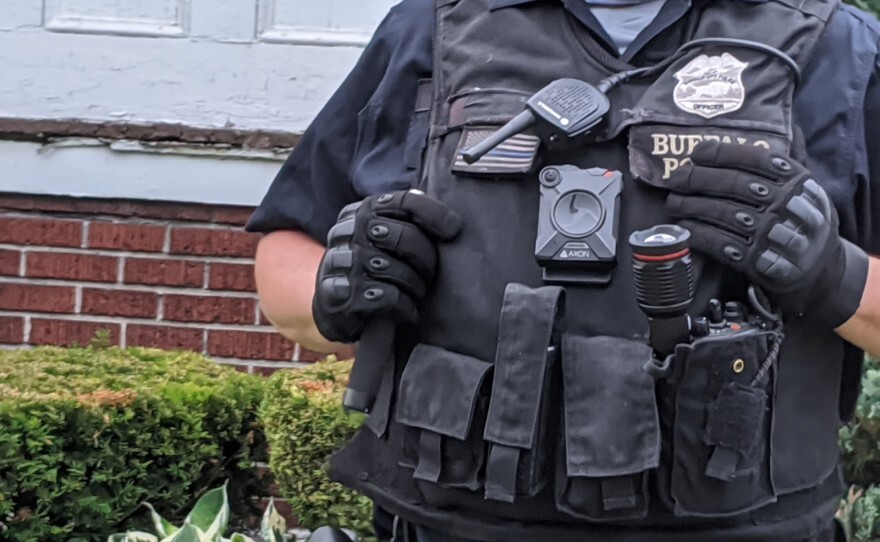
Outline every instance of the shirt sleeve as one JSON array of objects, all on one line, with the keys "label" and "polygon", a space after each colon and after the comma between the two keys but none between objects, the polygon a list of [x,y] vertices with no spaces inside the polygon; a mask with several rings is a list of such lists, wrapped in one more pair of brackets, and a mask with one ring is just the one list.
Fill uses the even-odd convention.
[{"label": "shirt sleeve", "polygon": [[253,232],[268,232],[287,229],[303,231],[323,244],[342,207],[376,191],[402,185],[397,177],[404,168],[402,156],[409,124],[408,120],[415,104],[419,80],[430,68],[433,11],[431,2],[424,0],[405,0],[393,8],[379,26],[355,66],[315,118],[281,168],[259,206],[249,220],[246,229]]},{"label": "shirt sleeve", "polygon": [[864,132],[864,163],[857,173],[857,183],[856,204],[858,237],[857,244],[871,254],[880,257],[880,55],[874,60],[874,68],[867,87],[864,105],[864,114],[862,120]]}]

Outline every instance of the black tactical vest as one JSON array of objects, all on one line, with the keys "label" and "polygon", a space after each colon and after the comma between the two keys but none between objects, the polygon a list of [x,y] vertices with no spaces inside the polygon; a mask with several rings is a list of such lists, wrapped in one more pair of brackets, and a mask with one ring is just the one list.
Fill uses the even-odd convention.
[{"label": "black tactical vest", "polygon": [[[664,182],[705,139],[772,148],[799,157],[804,151],[791,105],[796,81],[790,68],[771,54],[728,45],[705,45],[688,51],[658,76],[633,80],[610,93],[611,114],[600,130],[572,149],[550,151],[527,132],[487,159],[468,167],[459,152],[521,112],[528,97],[556,79],[573,78],[593,83],[633,67],[606,52],[558,2],[538,2],[515,8],[491,10],[488,0],[437,0],[432,92],[423,94],[413,123],[431,123],[426,146],[412,146],[408,161],[421,170],[420,188],[456,209],[466,224],[458,240],[440,246],[440,271],[417,327],[398,329],[396,370],[387,377],[368,425],[331,461],[334,478],[362,492],[395,514],[464,537],[485,540],[759,540],[778,536],[807,537],[834,508],[841,488],[837,470],[843,342],[805,317],[786,320],[783,335],[755,331],[678,346],[665,377],[652,376],[643,369],[652,358],[646,318],[637,305],[627,237],[631,232],[671,221],[664,208]],[[539,204],[538,171],[549,164],[622,171],[617,263],[610,284],[601,286],[546,286],[534,256]],[[815,42],[836,7],[835,0],[771,0],[767,2],[701,1],[666,34],[677,45],[700,38],[740,38],[774,46],[805,66]],[[744,278],[695,255],[697,294],[691,313],[705,314],[710,299],[745,301]]]}]

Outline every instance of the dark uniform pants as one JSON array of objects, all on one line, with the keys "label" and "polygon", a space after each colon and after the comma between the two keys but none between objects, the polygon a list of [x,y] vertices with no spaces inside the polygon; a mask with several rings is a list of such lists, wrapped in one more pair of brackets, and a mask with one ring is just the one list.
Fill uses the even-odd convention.
[{"label": "dark uniform pants", "polygon": [[[472,540],[452,536],[442,532],[420,527],[415,527],[416,536],[414,541],[406,541],[409,542],[477,542]],[[791,542],[845,542],[845,536],[836,523],[827,530],[811,538]],[[511,542],[521,542],[519,541],[508,541]],[[647,540],[644,542],[651,542]],[[398,542],[404,542],[403,540]]]},{"label": "dark uniform pants", "polygon": [[[374,506],[374,526],[379,542],[478,542],[471,540],[450,535],[444,532],[413,525],[406,526],[403,522],[397,521],[394,516],[378,506]],[[810,538],[794,541],[786,541],[776,540],[772,542],[846,542],[846,537],[839,523],[835,521],[828,529]],[[525,541],[507,541],[511,542],[527,542]],[[396,530],[398,536],[393,536]]]}]

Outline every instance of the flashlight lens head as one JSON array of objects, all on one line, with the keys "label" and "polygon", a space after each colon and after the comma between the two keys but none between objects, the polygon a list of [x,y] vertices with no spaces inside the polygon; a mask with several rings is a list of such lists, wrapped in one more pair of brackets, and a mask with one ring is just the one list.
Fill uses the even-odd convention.
[{"label": "flashlight lens head", "polygon": [[640,256],[653,258],[676,255],[688,250],[690,237],[690,232],[679,225],[659,225],[649,229],[635,232],[631,235],[629,240],[633,253],[636,258]]}]

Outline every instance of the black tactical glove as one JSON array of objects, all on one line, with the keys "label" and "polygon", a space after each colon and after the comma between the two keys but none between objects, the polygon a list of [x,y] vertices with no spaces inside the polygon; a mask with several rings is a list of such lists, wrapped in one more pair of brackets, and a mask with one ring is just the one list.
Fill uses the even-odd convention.
[{"label": "black tactical glove", "polygon": [[416,191],[399,191],[370,197],[344,208],[328,236],[327,250],[320,264],[312,309],[317,328],[329,340],[348,343],[358,340],[368,319],[378,316],[413,324],[417,318],[417,303],[426,293],[427,286],[434,278],[437,259],[435,242],[452,240],[460,230],[462,222],[456,213],[437,200]]},{"label": "black tactical glove", "polygon": [[810,315],[835,328],[847,321],[858,308],[867,282],[868,258],[866,253],[839,236],[836,210],[828,195],[804,166],[790,158],[758,147],[704,141],[694,150],[693,167],[681,168],[669,181],[668,209],[674,217],[681,218],[681,225],[691,231],[693,248],[741,272],[756,285],[762,287],[783,310],[789,313],[801,314],[809,309]]}]

